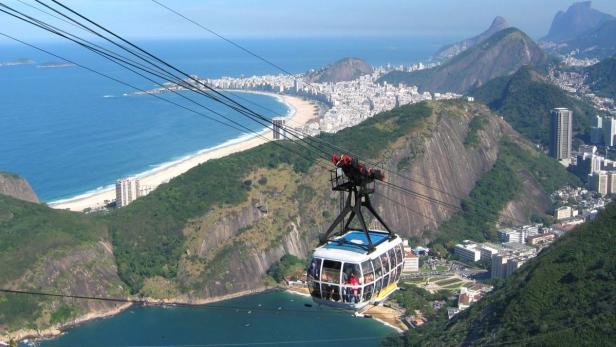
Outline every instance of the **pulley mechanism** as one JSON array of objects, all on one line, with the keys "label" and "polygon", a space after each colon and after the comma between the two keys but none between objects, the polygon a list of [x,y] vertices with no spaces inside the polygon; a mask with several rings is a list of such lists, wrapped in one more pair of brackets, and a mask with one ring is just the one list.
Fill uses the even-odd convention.
[{"label": "pulley mechanism", "polygon": [[[370,231],[367,226],[366,221],[362,212],[362,207],[366,208],[381,224],[389,234],[390,238],[394,238],[395,236],[372,205],[369,197],[375,190],[375,180],[383,181],[385,177],[381,170],[369,167],[355,158],[346,154],[340,155],[334,154],[331,159],[336,168],[330,171],[331,178],[332,190],[348,193],[345,204],[340,213],[325,233],[320,238],[321,245],[331,240],[336,236],[341,235],[352,229],[349,227],[356,216],[359,220],[360,225],[369,243],[364,246],[368,252],[372,252],[376,248],[370,237]],[[338,233],[334,232],[337,226],[344,221],[347,216],[349,216],[345,223],[343,228]]]}]

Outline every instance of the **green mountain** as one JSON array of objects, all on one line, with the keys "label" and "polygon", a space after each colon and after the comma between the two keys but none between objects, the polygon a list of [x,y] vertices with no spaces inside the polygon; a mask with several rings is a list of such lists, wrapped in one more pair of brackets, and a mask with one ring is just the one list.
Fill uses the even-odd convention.
[{"label": "green mountain", "polygon": [[[612,203],[596,220],[577,227],[523,266],[511,277],[496,287],[494,291],[449,322],[444,315],[417,329],[411,330],[405,335],[406,345],[419,346],[613,346],[616,333],[616,254],[616,204]],[[384,345],[402,345],[403,341],[391,338]]]},{"label": "green mountain", "polygon": [[549,111],[555,107],[566,107],[572,110],[574,115],[574,131],[585,134],[590,125],[591,117],[597,112],[594,108],[586,103],[569,95],[564,91],[548,81],[532,67],[524,66],[511,76],[504,76],[493,80],[480,87],[471,90],[467,93],[489,106],[491,110],[501,115],[519,132],[534,142],[545,145],[549,145],[549,128],[550,124]]},{"label": "green mountain", "polygon": [[[268,143],[247,151],[203,163],[127,206],[105,215],[86,215],[57,210],[3,196],[0,207],[0,265],[0,286],[86,295],[126,296],[132,294],[157,299],[172,298],[191,302],[266,288],[269,283],[267,270],[287,253],[304,259],[316,244],[319,233],[331,222],[339,202],[339,196],[331,192],[328,171],[332,165],[312,156],[301,144],[282,141]],[[499,210],[510,201],[520,201],[519,215],[542,213],[546,208],[529,208],[536,196],[521,194],[534,186],[545,199],[554,185],[564,184],[568,179],[563,169],[539,152],[483,104],[452,100],[407,105],[385,112],[335,134],[324,134],[321,139],[366,158],[378,159],[388,170],[388,181],[447,203],[466,206],[465,210],[479,223],[487,221],[482,216],[498,216]],[[426,242],[439,238],[446,240],[473,234],[477,230],[465,229],[444,237],[437,227],[455,215],[456,210],[379,185],[379,195],[374,195],[374,204],[393,229],[402,235]],[[0,295],[0,333],[26,326],[41,328],[51,324],[71,321],[74,317],[111,308],[30,297]],[[491,200],[504,182],[516,182],[517,191],[497,201]],[[415,180],[411,181],[389,172],[396,172]],[[280,277],[274,269],[269,274]],[[521,162],[514,166],[509,160]]]},{"label": "green mountain", "polygon": [[587,76],[585,82],[596,95],[616,99],[616,56],[613,56],[593,65],[583,69]]},{"label": "green mountain", "polygon": [[[110,239],[104,222],[80,213],[52,209],[43,205],[24,201],[0,194],[0,287],[5,288],[37,291],[42,290],[59,293],[75,293],[94,296],[121,296],[127,294],[126,286],[118,277]],[[3,332],[21,328],[33,328],[63,322],[85,314],[113,308],[114,304],[101,302],[75,301],[10,294],[0,294],[0,337]]]},{"label": "green mountain", "polygon": [[492,79],[503,76],[511,75],[524,65],[545,66],[551,61],[546,54],[539,48],[531,38],[521,31],[515,28],[508,28],[494,34],[489,38],[457,55],[442,65],[429,69],[412,72],[395,71],[387,74],[381,78],[379,82],[385,82],[393,84],[403,83],[418,86],[421,90],[435,92],[451,92],[462,93],[473,87],[480,86]]}]

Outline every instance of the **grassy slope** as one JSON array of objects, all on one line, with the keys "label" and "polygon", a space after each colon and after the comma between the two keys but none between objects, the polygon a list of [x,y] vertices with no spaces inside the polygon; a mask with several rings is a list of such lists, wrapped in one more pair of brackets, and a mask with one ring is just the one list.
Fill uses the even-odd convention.
[{"label": "grassy slope", "polygon": [[[616,332],[616,250],[616,204],[611,204],[595,221],[586,223],[568,234],[523,267],[482,300],[450,321],[443,316],[420,328],[409,332],[407,337],[409,345],[433,346],[478,345],[539,346],[613,346]],[[391,339],[386,344],[391,345],[399,344],[399,340]]]},{"label": "grassy slope", "polygon": [[572,110],[574,114],[574,131],[586,133],[590,125],[590,119],[597,112],[594,108],[586,103],[574,98],[558,87],[546,81],[532,67],[522,67],[514,75],[493,79],[484,85],[469,92],[478,101],[485,103],[495,112],[503,116],[507,122],[513,126],[516,130],[534,142],[549,145],[549,128],[550,124],[549,111],[555,107],[566,107]]}]

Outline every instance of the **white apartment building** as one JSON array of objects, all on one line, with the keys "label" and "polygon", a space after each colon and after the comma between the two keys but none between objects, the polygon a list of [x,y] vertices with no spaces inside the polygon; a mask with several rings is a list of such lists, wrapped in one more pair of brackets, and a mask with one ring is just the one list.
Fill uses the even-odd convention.
[{"label": "white apartment building", "polygon": [[116,182],[116,207],[120,208],[126,206],[136,199],[140,196],[139,180],[135,177],[128,177],[121,179]]},{"label": "white apartment building", "polygon": [[456,255],[463,261],[474,262],[481,260],[481,252],[477,244],[473,243],[467,243],[465,244],[459,244],[455,246],[454,253]]}]

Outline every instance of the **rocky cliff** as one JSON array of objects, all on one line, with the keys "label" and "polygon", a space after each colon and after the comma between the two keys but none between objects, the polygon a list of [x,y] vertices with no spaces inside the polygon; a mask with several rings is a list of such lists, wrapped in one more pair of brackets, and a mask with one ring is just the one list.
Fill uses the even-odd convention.
[{"label": "rocky cliff", "polygon": [[549,41],[559,43],[570,41],[577,38],[582,35],[589,33],[597,29],[608,21],[616,20],[612,15],[591,8],[591,1],[585,1],[572,4],[566,11],[559,11],[554,18],[548,33],[541,41]]},{"label": "rocky cliff", "polygon": [[572,54],[580,58],[593,58],[604,59],[616,54],[616,17],[591,8],[591,1],[586,1],[573,4],[564,12],[560,10],[555,16],[547,36],[541,39],[540,46],[550,53],[560,55],[567,55]]},{"label": "rocky cliff", "polygon": [[383,76],[380,81],[395,84],[401,83],[418,86],[421,90],[435,92],[450,92],[463,93],[471,88],[480,86],[492,79],[503,76],[511,75],[524,65],[543,66],[549,63],[549,58],[529,36],[515,28],[508,28],[493,35],[488,39],[456,56],[444,64],[433,68],[412,72],[394,71]]},{"label": "rocky cliff", "polygon": [[445,61],[476,45],[492,36],[495,33],[510,27],[505,18],[498,16],[497,15],[487,30],[474,37],[442,47],[433,57],[434,60],[441,61]]},{"label": "rocky cliff", "polygon": [[372,67],[362,60],[358,58],[345,58],[326,66],[318,70],[313,70],[306,73],[305,80],[309,83],[339,82],[355,80],[361,76],[372,73]]},{"label": "rocky cliff", "polygon": [[[11,288],[32,289],[84,295],[126,296],[130,292],[152,298],[202,302],[214,298],[257,290],[272,284],[264,274],[284,253],[306,258],[317,243],[318,235],[326,229],[339,211],[340,196],[330,190],[329,162],[311,156],[311,152],[297,143],[277,142],[201,164],[128,206],[103,217],[55,210],[0,195],[0,285]],[[456,100],[406,105],[384,113],[334,135],[322,135],[321,139],[372,160],[377,159],[388,170],[387,181],[437,200],[458,206],[484,175],[492,170],[503,148],[503,138],[517,136],[507,123],[480,104]],[[436,228],[457,211],[430,200],[379,185],[373,202],[393,230],[404,236],[427,241],[439,236]],[[45,327],[55,323],[69,322],[85,313],[113,309],[112,305],[0,295],[1,331],[26,326]],[[528,210],[530,196],[518,195],[516,202],[507,209],[514,215],[524,215]],[[470,126],[478,117],[484,120],[480,127]],[[535,177],[530,174],[530,191]],[[280,143],[290,151],[279,149]]]},{"label": "rocky cliff", "polygon": [[8,195],[21,200],[37,203],[39,202],[38,198],[26,180],[14,174],[2,172],[0,172],[0,194]]},{"label": "rocky cliff", "polygon": [[[186,223],[182,231],[185,240],[176,278],[163,281],[145,282],[144,291],[149,292],[160,291],[160,287],[169,288],[180,297],[198,300],[264,287],[264,277],[266,270],[286,252],[304,259],[316,244],[318,234],[327,228],[339,209],[339,195],[331,193],[326,165],[314,165],[306,172],[298,172],[288,165],[251,170],[244,178],[244,182],[252,182],[248,197],[242,203],[216,207]],[[430,103],[431,114],[419,124],[378,151],[380,160],[387,169],[400,175],[388,174],[388,181],[438,200],[456,205],[473,189],[475,182],[491,169],[498,156],[503,135],[516,133],[501,119],[493,115],[486,107],[470,103],[455,102],[451,103]],[[428,240],[433,237],[440,223],[457,211],[452,209],[381,185],[374,197],[375,206],[394,230],[404,236]],[[544,207],[540,206],[538,211],[526,203],[530,197],[521,195],[506,209],[526,222],[526,214],[543,212]],[[478,133],[478,143],[472,147],[465,144],[471,119],[478,116],[486,117],[487,122]],[[537,183],[527,176],[525,188],[542,199],[547,199],[542,190],[533,191]],[[397,117],[389,117],[372,125],[381,128],[396,127]],[[391,203],[391,198],[401,204]]]}]

